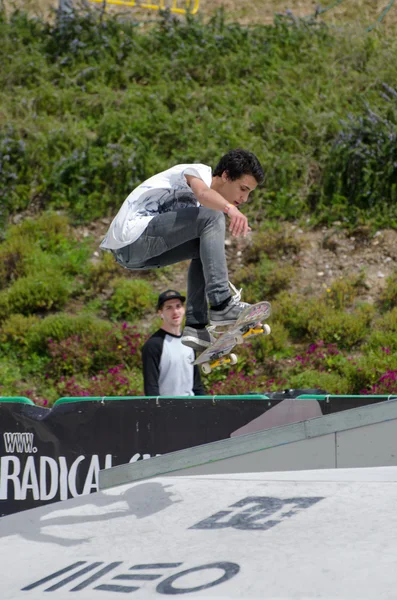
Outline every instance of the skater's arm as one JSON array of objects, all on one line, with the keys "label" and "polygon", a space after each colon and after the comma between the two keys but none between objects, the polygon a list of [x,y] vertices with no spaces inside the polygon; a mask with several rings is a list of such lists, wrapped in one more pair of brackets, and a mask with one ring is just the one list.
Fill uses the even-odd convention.
[{"label": "skater's arm", "polygon": [[200,371],[198,365],[194,365],[194,376],[193,391],[194,395],[198,396],[199,395],[205,395],[205,390],[201,380]]},{"label": "skater's arm", "polygon": [[159,382],[160,362],[162,351],[162,344],[160,338],[150,338],[144,345],[142,349],[143,372],[144,382],[144,394],[147,396],[159,396]]},{"label": "skater's arm", "polygon": [[227,211],[227,214],[230,219],[230,223],[229,230],[233,236],[246,235],[250,228],[248,224],[248,219],[239,210],[236,206],[232,205],[220,194],[213,189],[209,188],[205,182],[199,178],[189,175],[185,175],[188,184],[192,190],[200,204],[206,207],[214,210],[218,210],[223,212]]}]

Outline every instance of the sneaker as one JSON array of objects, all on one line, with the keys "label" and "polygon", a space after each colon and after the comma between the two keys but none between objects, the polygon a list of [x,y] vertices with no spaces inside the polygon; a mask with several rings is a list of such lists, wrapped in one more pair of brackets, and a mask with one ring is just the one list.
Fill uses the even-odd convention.
[{"label": "sneaker", "polygon": [[226,326],[234,324],[236,322],[243,310],[250,306],[250,304],[245,302],[241,302],[241,296],[242,288],[239,290],[236,289],[234,285],[229,282],[230,285],[235,293],[235,294],[230,300],[228,304],[224,309],[219,311],[215,311],[210,309],[210,321],[211,325],[218,326]]},{"label": "sneaker", "polygon": [[181,340],[183,344],[192,348],[197,351],[201,351],[205,349],[211,345],[215,340],[215,339],[206,328],[201,329],[197,329],[192,326],[185,326],[182,336]]}]

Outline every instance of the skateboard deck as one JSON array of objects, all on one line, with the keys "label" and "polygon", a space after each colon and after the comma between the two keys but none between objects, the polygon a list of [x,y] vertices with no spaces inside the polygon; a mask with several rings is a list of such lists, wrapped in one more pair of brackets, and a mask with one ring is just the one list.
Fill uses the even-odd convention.
[{"label": "skateboard deck", "polygon": [[213,369],[222,364],[229,363],[232,365],[237,363],[237,356],[231,352],[236,345],[244,343],[246,339],[255,335],[266,334],[270,334],[270,327],[266,324],[262,325],[262,321],[266,320],[271,313],[271,306],[269,302],[263,301],[248,307],[242,312],[239,318],[234,324],[230,326],[217,338],[215,342],[211,345],[199,355],[193,364],[200,365],[203,372],[207,374]]}]

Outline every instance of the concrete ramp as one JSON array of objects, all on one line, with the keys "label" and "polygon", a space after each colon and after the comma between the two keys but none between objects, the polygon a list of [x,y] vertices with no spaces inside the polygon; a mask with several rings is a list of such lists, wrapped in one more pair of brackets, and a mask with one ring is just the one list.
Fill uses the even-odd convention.
[{"label": "concrete ramp", "polygon": [[1,600],[67,600],[111,600],[125,597],[139,600],[172,596],[199,600],[232,599],[281,600],[292,599],[395,600],[397,583],[397,467],[239,474],[231,476],[170,477],[130,484],[5,517],[0,520]]},{"label": "concrete ramp", "polygon": [[387,401],[303,421],[235,437],[167,454],[132,464],[127,464],[101,471],[99,475],[99,488],[104,489],[117,485],[161,475],[192,475],[246,473],[291,470],[381,466],[397,466],[397,399]]}]

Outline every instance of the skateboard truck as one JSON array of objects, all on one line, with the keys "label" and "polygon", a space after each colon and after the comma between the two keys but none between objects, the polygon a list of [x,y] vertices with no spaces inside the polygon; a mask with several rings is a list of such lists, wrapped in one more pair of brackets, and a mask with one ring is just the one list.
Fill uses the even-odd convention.
[{"label": "skateboard truck", "polygon": [[232,353],[229,356],[221,357],[216,360],[212,363],[206,362],[201,365],[201,368],[204,374],[209,374],[215,368],[223,364],[227,364],[230,363],[230,365],[234,365],[238,363],[238,358],[236,354]]},{"label": "skateboard truck", "polygon": [[242,344],[245,340],[247,338],[254,335],[264,334],[269,335],[271,330],[269,325],[267,324],[262,325],[262,323],[260,326],[250,327],[244,333],[236,334],[234,338],[237,345],[238,344]]}]

